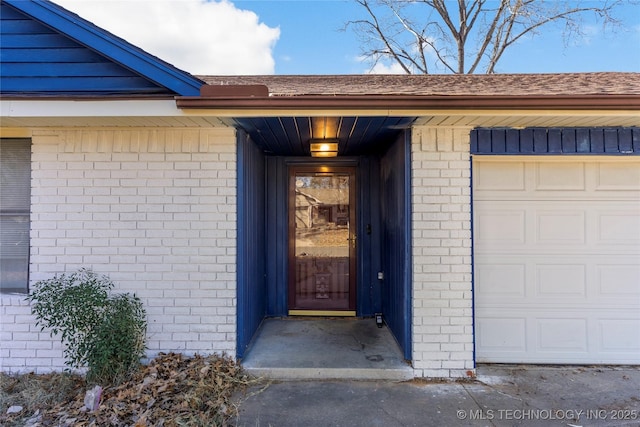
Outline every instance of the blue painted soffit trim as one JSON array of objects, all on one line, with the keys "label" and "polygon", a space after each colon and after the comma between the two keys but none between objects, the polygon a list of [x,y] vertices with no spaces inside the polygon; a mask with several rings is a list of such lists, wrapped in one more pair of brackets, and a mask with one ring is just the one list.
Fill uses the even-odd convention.
[{"label": "blue painted soffit trim", "polygon": [[69,11],[47,0],[28,1],[20,0],[2,0],[7,4],[89,48],[154,82],[181,96],[199,96],[201,87],[204,82],[116,36]]}]

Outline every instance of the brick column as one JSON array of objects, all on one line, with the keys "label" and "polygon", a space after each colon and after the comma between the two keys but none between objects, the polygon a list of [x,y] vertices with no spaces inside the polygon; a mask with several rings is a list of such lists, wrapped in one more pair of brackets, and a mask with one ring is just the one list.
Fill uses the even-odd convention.
[{"label": "brick column", "polygon": [[470,128],[415,127],[412,136],[412,165],[413,301],[413,364],[417,376],[434,377],[466,377],[474,374],[472,293],[470,169],[469,138]]}]

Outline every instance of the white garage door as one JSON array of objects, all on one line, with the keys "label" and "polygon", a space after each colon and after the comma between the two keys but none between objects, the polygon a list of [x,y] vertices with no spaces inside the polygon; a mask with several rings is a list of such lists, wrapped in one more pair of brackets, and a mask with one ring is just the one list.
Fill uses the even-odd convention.
[{"label": "white garage door", "polygon": [[563,157],[476,157],[473,163],[473,195],[475,324],[477,361],[505,363],[587,363],[640,364],[640,159],[624,157],[571,158]]}]

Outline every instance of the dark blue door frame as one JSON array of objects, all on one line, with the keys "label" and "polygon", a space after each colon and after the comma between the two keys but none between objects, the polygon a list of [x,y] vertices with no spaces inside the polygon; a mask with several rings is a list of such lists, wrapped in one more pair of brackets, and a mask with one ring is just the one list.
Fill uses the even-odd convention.
[{"label": "dark blue door frame", "polygon": [[[273,156],[266,159],[266,237],[269,247],[265,253],[266,259],[266,278],[267,288],[266,315],[270,317],[280,317],[287,316],[288,250],[288,203],[287,196],[289,167],[307,165],[330,164],[326,161],[313,161],[308,158],[282,157]],[[380,229],[379,224],[373,224],[372,220],[378,218],[377,214],[372,214],[372,203],[376,203],[379,199],[376,191],[372,191],[372,185],[377,185],[378,179],[374,182],[368,180],[371,173],[372,160],[363,158],[343,157],[329,162],[333,166],[348,166],[357,167],[356,181],[363,183],[358,186],[357,214],[358,218],[357,275],[356,295],[357,293],[356,312],[358,316],[371,316],[380,309],[379,285],[374,273],[380,270],[379,241]]]}]

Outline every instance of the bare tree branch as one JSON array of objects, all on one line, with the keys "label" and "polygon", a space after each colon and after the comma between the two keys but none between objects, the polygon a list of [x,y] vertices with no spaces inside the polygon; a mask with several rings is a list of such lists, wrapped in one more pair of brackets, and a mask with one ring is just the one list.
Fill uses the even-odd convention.
[{"label": "bare tree branch", "polygon": [[413,29],[409,22],[402,18],[398,12],[397,8],[392,8],[393,13],[405,30],[414,36],[416,45],[420,55],[421,63],[422,64],[418,65],[416,60],[410,60],[420,71],[424,73],[428,73],[428,67],[426,62],[426,58],[424,50],[424,40],[423,36]]},{"label": "bare tree branch", "polygon": [[369,0],[355,0],[366,9],[372,20],[373,21],[361,21],[370,26],[373,31],[378,34],[380,39],[386,47],[388,49],[385,51],[377,51],[378,53],[382,53],[386,55],[391,56],[403,69],[407,74],[411,74],[411,71],[404,63],[399,57],[400,53],[392,47],[391,42],[382,30],[377,18],[375,14],[372,10],[369,4]]},{"label": "bare tree branch", "polygon": [[[534,35],[543,27],[564,24],[564,37],[582,35],[582,18],[588,14],[594,13],[603,24],[619,24],[612,14],[620,6],[637,0],[603,0],[599,3],[583,5],[581,0],[354,0],[366,10],[367,18],[348,22],[346,26],[355,28],[361,38],[363,45],[369,47],[363,54],[375,64],[389,59],[407,73],[428,73],[439,68],[454,73],[476,73],[482,68],[485,73],[494,73],[497,65],[505,53],[524,37]],[[457,11],[452,9],[456,1]]]},{"label": "bare tree branch", "polygon": [[[500,19],[504,12],[504,11],[508,4],[508,0],[502,0],[493,18],[489,27],[485,32],[484,40],[481,46],[477,52],[475,56],[475,60],[472,65],[468,72],[469,74],[474,73],[480,62],[484,56],[486,51],[490,44],[497,27]],[[477,13],[479,16],[482,11],[482,7],[484,4],[484,0],[479,6]]]}]

